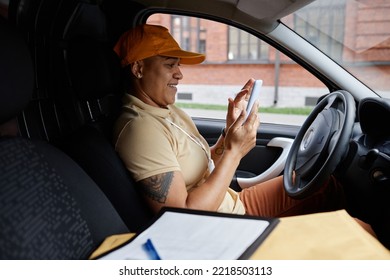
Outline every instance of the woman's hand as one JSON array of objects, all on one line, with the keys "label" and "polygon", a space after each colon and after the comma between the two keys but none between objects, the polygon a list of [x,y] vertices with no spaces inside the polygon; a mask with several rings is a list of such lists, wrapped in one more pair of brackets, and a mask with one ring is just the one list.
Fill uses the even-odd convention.
[{"label": "woman's hand", "polygon": [[259,118],[257,114],[259,105],[257,100],[255,103],[246,121],[245,120],[245,110],[241,111],[236,121],[232,124],[227,132],[224,143],[225,143],[225,153],[230,153],[236,156],[240,159],[248,153],[256,144],[257,130],[260,124]]},{"label": "woman's hand", "polygon": [[[218,165],[222,155],[224,154],[225,149],[230,149],[229,154],[233,151],[240,155],[244,156],[250,149],[254,147],[256,140],[257,129],[259,125],[259,122],[257,114],[258,110],[258,102],[253,107],[251,113],[244,125],[243,125],[246,113],[246,109],[252,88],[254,85],[255,80],[250,78],[242,89],[236,96],[235,99],[229,98],[228,109],[226,118],[225,137],[226,138],[220,137],[216,144],[211,147],[211,156],[216,166]],[[241,160],[240,156],[239,160]]]},{"label": "woman's hand", "polygon": [[233,124],[244,110],[244,114],[245,113],[247,104],[249,99],[250,93],[255,81],[254,79],[250,79],[244,86],[240,92],[238,93],[234,99],[230,98],[228,100],[228,107],[226,119],[226,124],[225,133],[227,133],[232,124]]}]

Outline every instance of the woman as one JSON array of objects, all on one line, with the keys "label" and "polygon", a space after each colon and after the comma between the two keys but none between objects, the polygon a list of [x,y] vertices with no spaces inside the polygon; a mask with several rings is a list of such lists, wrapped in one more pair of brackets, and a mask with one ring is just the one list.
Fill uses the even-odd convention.
[{"label": "woman", "polygon": [[124,33],[114,48],[120,58],[128,79],[127,92],[124,97],[123,111],[116,123],[114,131],[114,142],[116,150],[140,187],[147,203],[154,212],[158,212],[162,206],[167,206],[271,217],[277,217],[340,209],[343,201],[342,187],[332,179],[317,192],[306,199],[295,200],[287,196],[284,190],[282,177],[278,177],[264,183],[253,186],[238,193],[228,187],[241,160],[255,145],[257,129],[260,123],[257,115],[258,107],[256,103],[245,123],[246,106],[254,80],[250,79],[234,99],[229,99],[225,129],[214,146],[210,147],[198,131],[190,117],[174,105],[178,85],[183,76],[180,70],[180,64],[197,64],[204,61],[205,55],[185,51],[180,48],[165,27],[144,24]]}]

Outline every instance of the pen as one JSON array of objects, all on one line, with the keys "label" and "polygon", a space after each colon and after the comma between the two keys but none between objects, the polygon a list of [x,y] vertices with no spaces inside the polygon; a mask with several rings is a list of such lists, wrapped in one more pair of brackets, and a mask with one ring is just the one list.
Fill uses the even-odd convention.
[{"label": "pen", "polygon": [[161,260],[161,259],[156,249],[151,240],[152,239],[147,239],[146,243],[143,244],[143,247],[147,252],[149,256],[152,260]]}]

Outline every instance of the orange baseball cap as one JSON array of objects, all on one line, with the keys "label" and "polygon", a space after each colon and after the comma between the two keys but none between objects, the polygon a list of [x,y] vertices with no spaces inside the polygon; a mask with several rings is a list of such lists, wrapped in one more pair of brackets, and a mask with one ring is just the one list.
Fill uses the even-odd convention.
[{"label": "orange baseball cap", "polygon": [[120,58],[122,67],[124,67],[136,61],[150,57],[159,55],[163,56],[180,58],[180,64],[199,64],[205,60],[205,55],[199,53],[189,52],[181,49],[179,45],[171,35],[168,29],[162,26],[155,25],[143,24],[131,29],[123,34],[115,45],[114,50]]}]

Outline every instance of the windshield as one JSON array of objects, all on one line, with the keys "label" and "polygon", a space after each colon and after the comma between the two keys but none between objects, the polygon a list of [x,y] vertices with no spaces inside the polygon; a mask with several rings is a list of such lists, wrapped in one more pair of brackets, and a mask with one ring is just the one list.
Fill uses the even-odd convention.
[{"label": "windshield", "polygon": [[380,96],[390,98],[390,1],[378,0],[317,0],[292,15],[282,19],[283,24],[284,23],[333,59],[368,86],[379,94]]}]

